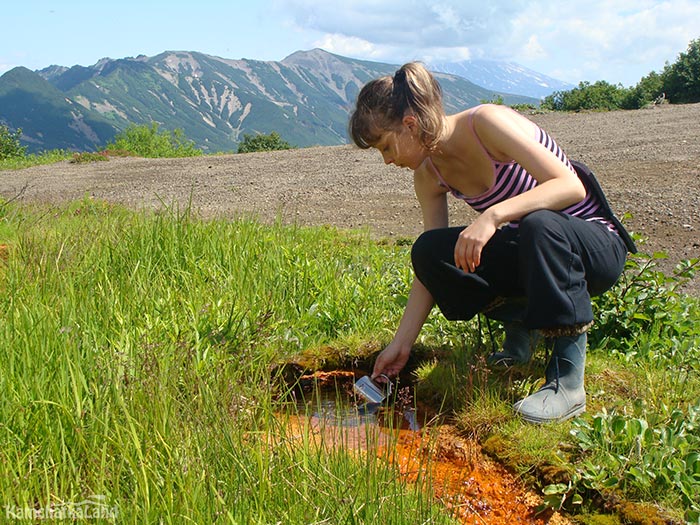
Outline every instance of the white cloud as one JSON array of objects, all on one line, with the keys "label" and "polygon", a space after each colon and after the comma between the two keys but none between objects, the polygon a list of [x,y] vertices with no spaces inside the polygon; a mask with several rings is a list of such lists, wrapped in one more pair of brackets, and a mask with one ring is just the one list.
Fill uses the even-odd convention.
[{"label": "white cloud", "polygon": [[297,25],[315,31],[337,35],[352,36],[371,42],[378,46],[394,47],[406,50],[407,54],[415,54],[415,50],[426,49],[459,47],[463,48],[483,43],[496,37],[497,33],[507,30],[499,22],[504,14],[520,8],[524,0],[492,0],[489,4],[454,0],[427,1],[423,0],[404,0],[400,2],[379,2],[366,0],[350,0],[339,5],[331,2],[316,0],[289,0],[278,4],[289,12]]},{"label": "white cloud", "polygon": [[531,35],[520,51],[520,55],[524,58],[528,60],[533,60],[545,58],[549,55],[547,53],[540,43],[539,39],[537,35]]},{"label": "white cloud", "polygon": [[338,4],[324,0],[284,0],[277,4],[299,29],[325,35],[316,39],[320,47],[348,56],[398,63],[415,59],[459,60],[468,57],[498,58],[512,60],[543,73],[575,83],[581,80],[603,80],[632,84],[651,71],[660,71],[666,61],[673,62],[691,40],[700,37],[700,3],[696,0],[564,0],[557,2],[538,0],[493,0],[489,2],[468,0],[404,0],[400,2],[379,2],[375,0],[348,0]]},{"label": "white cloud", "polygon": [[325,34],[322,38],[314,42],[314,47],[318,47],[335,54],[347,56],[360,55],[369,58],[381,58],[381,52],[375,44],[361,38],[353,36],[347,36],[339,34]]},{"label": "white cloud", "polygon": [[468,47],[432,47],[421,55],[420,59],[428,62],[433,61],[437,62],[456,61],[468,60],[469,59],[474,58],[474,52]]},{"label": "white cloud", "polygon": [[[582,10],[573,2],[552,3],[546,6],[539,4],[513,21],[514,32],[507,48],[516,50],[515,59],[521,60],[534,69],[548,68],[550,74],[557,69],[560,78],[573,82],[581,80],[606,80],[614,83],[633,84],[651,71],[661,71],[666,61],[673,62],[679,52],[684,51],[691,40],[700,37],[700,3],[688,0],[662,1],[590,0]],[[536,34],[545,56],[534,57],[517,44]]]}]

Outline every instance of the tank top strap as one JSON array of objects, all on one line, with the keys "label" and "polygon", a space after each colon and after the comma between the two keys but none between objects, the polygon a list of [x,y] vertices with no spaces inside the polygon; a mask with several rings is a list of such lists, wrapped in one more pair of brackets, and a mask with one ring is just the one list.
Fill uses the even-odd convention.
[{"label": "tank top strap", "polygon": [[435,165],[430,157],[428,157],[428,161],[431,168],[433,172],[437,177],[441,185],[451,190],[452,189],[447,183],[442,176],[440,172]]}]

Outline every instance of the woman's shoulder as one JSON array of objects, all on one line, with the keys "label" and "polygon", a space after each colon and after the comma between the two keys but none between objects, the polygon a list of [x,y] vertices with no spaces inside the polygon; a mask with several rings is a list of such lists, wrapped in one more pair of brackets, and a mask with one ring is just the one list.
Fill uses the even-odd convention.
[{"label": "woman's shoulder", "polygon": [[474,111],[468,117],[471,128],[481,137],[487,136],[493,134],[497,136],[503,133],[509,133],[517,130],[530,136],[537,125],[523,115],[508,106],[493,104],[484,104],[474,107]]},{"label": "woman's shoulder", "polygon": [[488,124],[503,118],[510,118],[509,114],[515,112],[508,107],[499,105],[485,103],[469,108],[459,113],[454,114],[447,118],[452,120],[454,125],[459,128],[465,126],[473,128],[478,121],[478,124]]},{"label": "woman's shoulder", "polygon": [[440,181],[436,173],[436,169],[432,163],[432,159],[428,156],[418,168],[414,170],[414,187],[417,192],[436,194],[446,193],[449,189],[440,184]]},{"label": "woman's shoulder", "polygon": [[484,103],[471,108],[465,112],[467,118],[481,122],[487,122],[495,119],[512,118],[520,115],[510,107],[503,105],[488,103]]}]

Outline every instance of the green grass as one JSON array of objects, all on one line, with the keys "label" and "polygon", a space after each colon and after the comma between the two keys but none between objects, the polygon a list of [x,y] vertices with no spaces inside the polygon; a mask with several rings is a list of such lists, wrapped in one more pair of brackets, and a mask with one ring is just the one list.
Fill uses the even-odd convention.
[{"label": "green grass", "polygon": [[[9,247],[0,260],[0,502],[6,509],[36,509],[101,495],[124,523],[448,523],[446,510],[436,505],[426,486],[401,483],[393,466],[371,455],[363,456],[319,443],[279,422],[287,388],[275,366],[310,349],[318,361],[353,363],[367,358],[390,339],[400,317],[410,282],[409,246],[373,242],[366,233],[263,224],[253,221],[200,220],[187,210],[170,209],[159,213],[137,213],[87,198],[58,208],[0,203],[0,243]],[[462,429],[547,496],[547,505],[581,513],[598,511],[602,500],[659,506],[668,516],[696,519],[700,478],[697,401],[700,397],[700,305],[677,291],[692,265],[669,277],[654,271],[654,256],[633,258],[619,286],[595,303],[599,321],[592,333],[587,369],[588,412],[576,421],[545,427],[527,425],[511,415],[511,403],[536,388],[546,360],[540,351],[531,365],[500,374],[486,368],[483,357],[500,343],[501,327],[480,317],[470,322],[446,322],[436,310],[424,327],[412,363],[418,399],[441,407]]]},{"label": "green grass", "polygon": [[346,451],[295,443],[287,437],[277,418],[283,386],[272,377],[273,364],[318,343],[380,333],[395,322],[400,309],[390,295],[405,277],[405,250],[379,249],[362,234],[340,234],[333,230],[261,225],[255,222],[200,221],[177,209],[154,215],[135,214],[100,202],[85,200],[60,208],[1,206],[2,240],[11,246],[7,262],[0,262],[0,346],[3,365],[0,369],[0,500],[7,509],[35,509],[103,494],[123,523],[315,523],[448,523],[449,518],[423,487],[401,484],[393,468],[373,456],[358,457]]},{"label": "green grass", "polygon": [[51,164],[72,158],[73,153],[65,150],[51,150],[36,154],[32,154],[15,157],[0,159],[0,170],[14,170],[26,168],[33,166]]}]

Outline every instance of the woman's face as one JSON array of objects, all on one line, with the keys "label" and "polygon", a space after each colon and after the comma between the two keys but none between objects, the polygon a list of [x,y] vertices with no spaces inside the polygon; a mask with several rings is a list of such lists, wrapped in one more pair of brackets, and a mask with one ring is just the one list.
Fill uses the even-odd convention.
[{"label": "woman's face", "polygon": [[406,117],[399,130],[386,131],[382,134],[380,139],[374,147],[381,153],[385,164],[393,164],[401,168],[408,168],[415,170],[420,166],[427,156],[427,151],[421,144],[417,135],[417,127],[413,118]]}]

